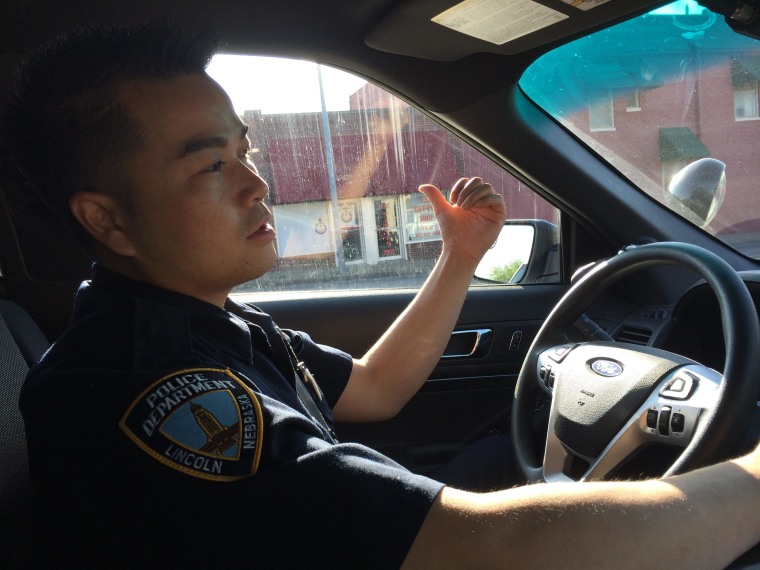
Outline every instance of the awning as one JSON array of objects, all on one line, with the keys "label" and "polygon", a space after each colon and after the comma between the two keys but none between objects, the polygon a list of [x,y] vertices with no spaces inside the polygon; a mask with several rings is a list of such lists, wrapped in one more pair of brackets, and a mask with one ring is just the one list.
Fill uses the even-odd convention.
[{"label": "awning", "polygon": [[760,56],[751,56],[738,59],[731,60],[732,86],[737,87],[760,81]]},{"label": "awning", "polygon": [[[407,130],[384,142],[379,136],[374,144],[370,144],[374,139],[359,131],[344,133],[333,132],[331,139],[333,152],[332,161],[328,161],[324,151],[324,141],[319,131],[314,135],[300,131],[297,125],[288,129],[271,129],[265,133],[267,137],[265,142],[251,141],[259,148],[266,145],[269,161],[268,166],[272,182],[270,198],[274,205],[329,200],[330,192],[328,169],[331,164],[335,178],[338,199],[354,199],[373,196],[390,196],[400,194],[414,194],[419,183],[428,182],[444,187],[452,186],[459,176],[455,146],[451,144],[448,133],[439,127],[434,130]],[[349,112],[343,113],[347,124],[352,118]]]},{"label": "awning", "polygon": [[686,158],[701,158],[710,156],[710,151],[689,127],[676,127],[674,128],[659,128],[659,144],[660,158],[662,162],[676,160]]}]

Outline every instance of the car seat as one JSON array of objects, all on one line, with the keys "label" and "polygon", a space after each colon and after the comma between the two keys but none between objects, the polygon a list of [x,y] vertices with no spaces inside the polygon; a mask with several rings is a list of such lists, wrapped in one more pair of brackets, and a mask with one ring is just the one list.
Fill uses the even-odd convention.
[{"label": "car seat", "polygon": [[19,396],[21,387],[28,371],[41,357],[50,344],[27,312],[13,302],[0,300],[0,568],[34,568],[42,565],[42,554],[33,542],[31,488],[24,425],[19,408]]}]

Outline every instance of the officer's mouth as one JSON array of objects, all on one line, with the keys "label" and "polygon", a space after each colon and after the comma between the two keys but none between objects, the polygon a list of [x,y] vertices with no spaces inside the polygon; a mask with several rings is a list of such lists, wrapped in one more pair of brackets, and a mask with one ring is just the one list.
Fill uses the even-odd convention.
[{"label": "officer's mouth", "polygon": [[255,230],[247,235],[247,239],[252,240],[269,240],[274,239],[276,233],[273,227],[270,223],[270,218],[268,217],[263,220],[263,223],[254,229]]}]

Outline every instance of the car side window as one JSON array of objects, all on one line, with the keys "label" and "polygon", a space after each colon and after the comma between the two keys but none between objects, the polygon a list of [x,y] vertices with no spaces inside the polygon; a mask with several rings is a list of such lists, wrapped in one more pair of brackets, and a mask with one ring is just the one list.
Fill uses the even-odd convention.
[{"label": "car side window", "polygon": [[432,183],[447,192],[459,177],[480,175],[506,198],[509,222],[472,284],[558,282],[557,257],[559,211],[518,180],[426,115],[373,84],[350,74],[309,62],[262,57],[218,55],[207,71],[230,95],[236,110],[248,125],[254,163],[270,187],[269,204],[273,212],[278,259],[273,271],[234,290],[239,293],[322,290],[419,288],[441,252],[441,236],[429,201],[416,190],[421,183]]}]

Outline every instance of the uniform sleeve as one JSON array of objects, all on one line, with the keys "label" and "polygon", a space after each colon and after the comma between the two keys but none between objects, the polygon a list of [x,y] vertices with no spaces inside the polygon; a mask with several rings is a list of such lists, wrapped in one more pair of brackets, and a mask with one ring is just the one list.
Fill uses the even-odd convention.
[{"label": "uniform sleeve", "polygon": [[254,483],[258,488],[256,494],[249,497],[251,508],[267,514],[268,523],[253,531],[265,535],[267,543],[275,543],[283,529],[290,529],[289,534],[298,537],[299,548],[273,555],[266,565],[286,567],[326,566],[334,568],[397,568],[401,566],[442,484],[423,477],[412,474],[371,449],[355,444],[328,445],[323,442],[314,442],[314,449],[296,460],[262,473]]},{"label": "uniform sleeve", "polygon": [[90,528],[82,535],[96,540],[105,551],[118,552],[119,543],[127,539],[130,545],[139,545],[139,550],[132,548],[125,556],[136,555],[135,566],[151,565],[171,567],[270,568],[395,569],[401,567],[442,485],[427,478],[409,473],[368,448],[352,444],[329,445],[316,443],[314,450],[293,461],[233,483],[211,482],[176,473],[171,478],[148,478],[143,470],[141,480],[151,482],[150,488],[138,494],[99,497],[107,500],[109,512],[118,513],[118,519],[107,518],[108,526],[101,521],[97,528]]},{"label": "uniform sleeve", "polygon": [[352,356],[341,350],[314,342],[308,334],[304,332],[288,330],[282,330],[288,336],[299,359],[303,361],[315,377],[324,394],[330,408],[334,407],[346,386],[352,370],[353,364]]},{"label": "uniform sleeve", "polygon": [[[108,387],[81,373],[73,383],[58,377],[47,394],[27,395],[24,406],[32,440],[31,450],[37,481],[47,481],[41,489],[49,535],[84,568],[114,565],[114,552],[119,552],[119,562],[131,567],[185,566],[291,568],[399,568],[443,484],[410,472],[379,453],[358,444],[332,444],[321,440],[303,417],[270,398],[256,394],[261,404],[262,438],[257,442],[263,449],[260,468],[252,474],[245,427],[238,446],[225,446],[224,428],[230,424],[224,410],[236,401],[244,426],[250,404],[220,371],[185,370],[183,376],[166,375],[126,406],[116,376]],[[178,402],[161,420],[141,404],[158,409],[154,394],[173,398],[194,379],[187,374],[195,374],[200,387],[209,391]],[[206,437],[220,443],[212,448],[189,438],[203,424],[207,430]],[[174,425],[186,412],[194,412],[198,421]],[[230,470],[215,471],[214,462],[230,462]],[[61,407],[63,393],[72,405]]]}]

